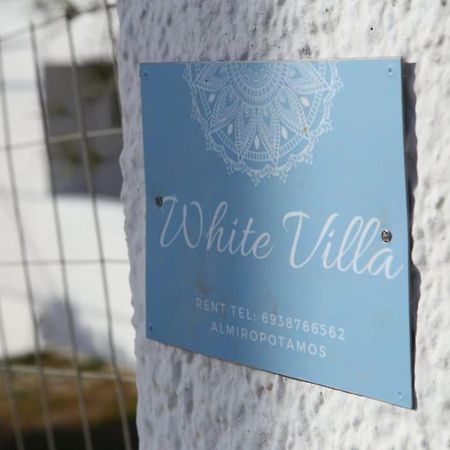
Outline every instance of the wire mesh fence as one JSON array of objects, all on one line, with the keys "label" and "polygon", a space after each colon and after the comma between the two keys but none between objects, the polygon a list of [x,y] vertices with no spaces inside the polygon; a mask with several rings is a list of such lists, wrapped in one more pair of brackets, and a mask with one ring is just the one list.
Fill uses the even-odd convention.
[{"label": "wire mesh fence", "polygon": [[[0,448],[47,448],[52,450],[59,448],[123,448],[128,450],[136,447],[136,433],[134,425],[135,393],[133,369],[124,369],[117,346],[113,292],[127,289],[119,285],[114,273],[115,266],[127,271],[128,263],[125,255],[110,254],[108,244],[112,238],[105,236],[105,222],[109,237],[112,222],[105,210],[104,192],[111,195],[110,181],[118,170],[117,151],[111,156],[111,149],[121,145],[120,116],[105,123],[102,117],[113,109],[105,99],[113,96],[115,108],[120,111],[115,57],[115,43],[114,6],[103,1],[83,11],[68,7],[63,15],[53,17],[0,37],[0,112],[3,130],[0,148],[3,184],[0,195],[12,223],[3,232],[4,258],[0,257],[0,368],[3,375],[4,399],[0,414],[4,418],[0,438]],[[30,66],[34,83],[33,91],[38,113],[32,120],[39,123],[41,137],[16,139],[14,130],[21,127],[21,135],[28,136],[26,124],[18,121],[6,68],[5,58],[18,40],[29,49],[31,57]],[[103,56],[101,63],[96,65],[96,86],[110,85],[107,97],[103,86],[100,97],[97,90],[92,94],[92,84],[85,84],[86,64],[79,59],[75,27],[80,18],[95,14],[105,25],[107,38],[103,42],[109,61]],[[43,149],[48,185],[45,207],[41,208],[27,187],[26,174],[33,175],[29,157],[18,157],[19,152],[34,152],[36,148]],[[77,312],[79,296],[102,301],[97,320],[104,321],[104,334],[99,357],[92,347],[92,334],[83,335],[85,314]],[[59,27],[58,39],[64,39],[67,46],[64,67],[51,67],[42,56],[40,35],[54,25]],[[58,297],[52,304],[54,320],[47,325],[44,319],[40,286],[52,287],[52,281],[42,281],[48,275],[57,287]],[[43,237],[36,231],[45,214],[47,241],[42,248],[52,247],[52,252],[37,252],[32,244]],[[64,351],[55,351],[50,338],[58,328],[62,330]],[[59,110],[66,108],[62,119],[55,114],[56,107],[51,102],[53,93],[60,84]],[[11,269],[24,289],[11,294]],[[21,333],[30,335],[30,347],[16,349]],[[82,207],[65,199],[68,194],[82,199]],[[73,268],[89,271],[90,276],[74,275]],[[21,312],[13,315],[14,302],[21,302]],[[88,221],[93,231],[89,239],[84,230]],[[68,202],[73,223],[67,227]],[[28,316],[26,328],[20,318],[24,311]],[[121,318],[127,327],[132,327],[129,318]],[[8,245],[17,240],[16,248],[12,252]],[[76,401],[77,417],[73,418],[73,405]],[[94,279],[98,285],[93,289],[89,281]]]}]

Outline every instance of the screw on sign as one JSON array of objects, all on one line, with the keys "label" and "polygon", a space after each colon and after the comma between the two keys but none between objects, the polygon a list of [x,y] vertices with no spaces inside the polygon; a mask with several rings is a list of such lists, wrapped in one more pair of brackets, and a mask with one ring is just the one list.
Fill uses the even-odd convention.
[{"label": "screw on sign", "polygon": [[381,236],[382,240],[387,243],[391,241],[392,239],[392,233],[388,230],[386,229],[382,231]]},{"label": "screw on sign", "polygon": [[162,196],[159,196],[155,197],[155,203],[157,207],[161,207],[163,204],[163,200]]}]

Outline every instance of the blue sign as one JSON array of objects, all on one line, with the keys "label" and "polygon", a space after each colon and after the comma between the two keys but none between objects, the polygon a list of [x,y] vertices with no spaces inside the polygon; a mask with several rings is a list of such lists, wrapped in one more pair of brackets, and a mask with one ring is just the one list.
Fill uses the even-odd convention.
[{"label": "blue sign", "polygon": [[228,62],[140,65],[147,207],[147,336],[151,339],[208,355],[406,407],[412,407],[409,299],[409,250],[402,119],[401,63],[399,59],[278,62]]}]

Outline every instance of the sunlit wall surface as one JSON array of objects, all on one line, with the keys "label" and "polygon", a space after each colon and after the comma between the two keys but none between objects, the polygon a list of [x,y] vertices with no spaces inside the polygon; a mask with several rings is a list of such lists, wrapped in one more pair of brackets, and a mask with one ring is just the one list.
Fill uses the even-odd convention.
[{"label": "sunlit wall surface", "polygon": [[[450,444],[450,345],[450,281],[450,205],[450,126],[449,102],[450,98],[450,2],[445,0],[427,1],[391,0],[380,1],[286,0],[273,1],[175,0],[136,1],[122,0],[118,3],[121,31],[118,52],[123,110],[124,148],[122,163],[124,170],[124,197],[127,225],[127,240],[130,251],[132,294],[136,312],[139,401],[138,420],[141,448],[262,449],[445,449]],[[311,384],[293,380],[190,353],[147,340],[145,336],[145,239],[144,224],[145,204],[138,62],[218,60],[256,60],[318,58],[386,57],[401,56],[410,64],[404,85],[408,186],[412,194],[412,228],[413,246],[412,303],[415,345],[414,376],[417,409],[411,411]]]}]

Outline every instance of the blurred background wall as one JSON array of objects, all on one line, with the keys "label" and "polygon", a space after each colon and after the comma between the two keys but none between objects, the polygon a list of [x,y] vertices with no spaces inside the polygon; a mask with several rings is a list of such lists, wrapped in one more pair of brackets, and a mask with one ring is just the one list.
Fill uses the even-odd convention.
[{"label": "blurred background wall", "polygon": [[118,158],[122,147],[121,118],[114,53],[118,23],[115,5],[102,0],[1,0],[0,6],[0,354],[0,448],[70,449],[91,448],[119,449],[136,447],[134,416],[136,398],[134,380],[135,357],[133,351],[134,332],[131,322],[132,311],[128,278],[129,268],[120,195],[122,180]]},{"label": "blurred background wall", "polygon": [[[167,448],[208,449],[450,449],[450,309],[449,305],[450,287],[450,176],[450,116],[448,105],[450,98],[450,3],[445,0],[426,1],[388,0],[373,2],[346,0],[339,2],[331,0],[243,0],[120,0],[118,6],[121,28],[118,53],[124,129],[124,149],[121,159],[124,178],[123,199],[125,204],[127,240],[131,262],[131,282],[137,334],[138,427],[141,449]],[[406,410],[379,402],[190,353],[147,340],[145,336],[145,200],[138,66],[141,62],[216,60],[253,60],[319,58],[383,57],[402,56],[407,63],[405,81],[405,113],[408,181],[411,194],[413,247],[412,304],[415,341],[415,385],[417,410]]]}]

